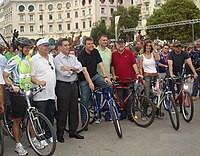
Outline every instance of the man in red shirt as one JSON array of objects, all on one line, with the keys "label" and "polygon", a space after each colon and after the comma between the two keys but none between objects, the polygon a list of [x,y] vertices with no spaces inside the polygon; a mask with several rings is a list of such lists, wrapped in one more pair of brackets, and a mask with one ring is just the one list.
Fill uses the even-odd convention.
[{"label": "man in red shirt", "polygon": [[[138,69],[135,58],[133,54],[130,50],[125,49],[125,43],[123,39],[118,39],[117,42],[117,50],[112,53],[111,67],[111,71],[113,79],[116,81],[121,81],[123,86],[125,85],[129,86],[134,84],[128,84],[128,80],[123,80],[126,78],[131,78],[135,79],[139,74]],[[128,118],[128,119],[132,121],[132,119],[130,111],[130,103],[128,102],[121,111],[121,115],[120,118],[121,120],[126,119],[127,116]],[[118,94],[119,94],[120,102],[123,101],[126,97],[131,91],[132,90],[119,89]]]}]

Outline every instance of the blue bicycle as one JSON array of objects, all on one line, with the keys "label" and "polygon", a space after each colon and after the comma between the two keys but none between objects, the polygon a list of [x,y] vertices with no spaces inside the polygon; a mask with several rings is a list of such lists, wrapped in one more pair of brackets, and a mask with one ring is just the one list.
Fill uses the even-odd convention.
[{"label": "blue bicycle", "polygon": [[[102,115],[106,108],[107,110],[108,108],[108,112],[110,112],[111,121],[113,122],[115,129],[119,138],[122,138],[122,131],[119,120],[119,114],[118,109],[116,103],[113,98],[112,95],[112,85],[104,87],[102,87],[95,88],[95,89],[92,93],[92,101],[93,101],[89,109],[90,115],[90,123],[92,123],[96,121],[100,120]],[[99,95],[103,95],[103,101],[102,103],[98,103],[97,96]]]}]

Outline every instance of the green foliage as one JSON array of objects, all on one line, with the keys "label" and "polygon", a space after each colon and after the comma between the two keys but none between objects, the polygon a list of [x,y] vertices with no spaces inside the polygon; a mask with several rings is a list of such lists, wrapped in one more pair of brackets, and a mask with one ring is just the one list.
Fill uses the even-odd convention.
[{"label": "green foliage", "polygon": [[[139,19],[140,9],[133,6],[128,7],[130,8],[124,8],[126,7],[119,5],[121,6],[118,6],[116,11],[113,12],[111,20],[111,25],[108,30],[110,39],[111,38],[115,38],[115,16],[120,16],[118,28],[118,33],[121,28],[135,28],[138,24]],[[121,37],[128,40],[133,37],[134,33],[130,34],[130,32],[127,36],[127,34],[122,34],[120,31],[120,37]]]},{"label": "green foliage", "polygon": [[95,27],[92,28],[90,36],[93,38],[95,45],[98,45],[98,37],[103,34],[108,35],[108,32],[104,21],[100,20],[102,21],[97,22]]},{"label": "green foliage", "polygon": [[[200,11],[193,1],[191,0],[168,0],[166,3],[161,6],[161,8],[154,10],[153,14],[147,19],[147,25],[153,25],[167,23],[181,21],[195,19],[200,19]],[[184,43],[193,41],[192,40],[192,25],[180,25],[182,26],[178,26],[163,28],[161,28],[153,30],[149,30],[148,29],[147,34],[151,39],[155,39],[158,37],[159,39],[171,41],[172,39],[176,39],[179,40]],[[200,36],[200,24],[194,24],[195,35],[195,39],[199,38]]]}]

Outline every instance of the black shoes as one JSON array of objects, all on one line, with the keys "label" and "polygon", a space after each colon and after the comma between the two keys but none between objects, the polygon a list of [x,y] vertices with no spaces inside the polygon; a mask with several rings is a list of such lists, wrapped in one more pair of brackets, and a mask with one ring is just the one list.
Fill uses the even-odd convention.
[{"label": "black shoes", "polygon": [[63,143],[64,143],[64,139],[63,136],[57,136],[57,138],[58,142]]},{"label": "black shoes", "polygon": [[69,138],[84,139],[84,136],[79,135],[78,133],[73,133],[75,134],[69,134]]}]

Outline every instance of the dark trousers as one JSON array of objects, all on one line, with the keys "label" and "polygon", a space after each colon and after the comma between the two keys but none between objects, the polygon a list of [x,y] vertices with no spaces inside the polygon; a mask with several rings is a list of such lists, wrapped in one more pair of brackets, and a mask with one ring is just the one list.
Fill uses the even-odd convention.
[{"label": "dark trousers", "polygon": [[57,81],[56,87],[57,105],[56,119],[57,121],[57,136],[63,136],[64,132],[67,122],[67,116],[68,118],[69,133],[75,133],[77,129],[79,120],[78,111],[78,87],[76,82],[72,84],[60,81]]},{"label": "dark trousers", "polygon": [[[38,110],[40,112],[46,116],[48,118],[52,125],[54,124],[54,120],[55,108],[55,100],[49,99],[50,100],[40,101],[34,101],[34,104],[35,106]],[[46,127],[45,127],[46,137],[48,138],[52,137],[51,136],[49,129]],[[42,125],[44,126],[46,125]]]},{"label": "dark trousers", "polygon": [[[193,85],[192,92],[192,96],[195,96],[196,97],[198,93],[200,85],[200,73],[198,70],[197,74],[199,75],[197,79],[194,80]],[[199,92],[199,94],[200,94],[200,93]]]}]

